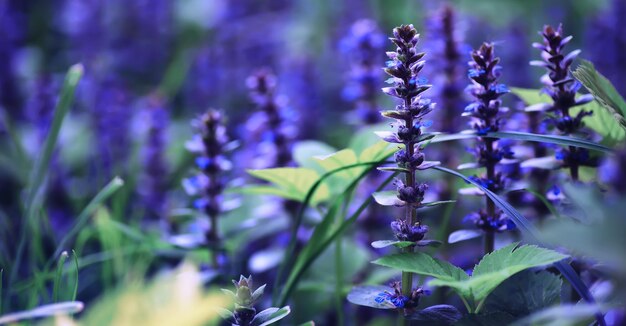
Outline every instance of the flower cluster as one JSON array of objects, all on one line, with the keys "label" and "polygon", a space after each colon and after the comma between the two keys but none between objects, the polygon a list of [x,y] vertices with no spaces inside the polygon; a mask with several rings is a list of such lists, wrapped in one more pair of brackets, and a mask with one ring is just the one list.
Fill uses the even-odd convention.
[{"label": "flower cluster", "polygon": [[221,290],[231,295],[235,303],[235,308],[231,316],[233,325],[250,325],[254,319],[257,313],[254,307],[256,303],[264,293],[265,285],[262,286],[255,290],[253,290],[253,281],[251,275],[247,278],[241,275],[239,281],[233,280],[236,292],[224,289]]},{"label": "flower cluster", "polygon": [[129,108],[131,101],[131,97],[125,83],[120,80],[118,76],[110,76],[100,85],[96,86],[95,93],[95,100],[90,103],[94,105],[93,110],[94,129],[97,135],[98,147],[100,156],[98,161],[103,172],[107,180],[114,174],[119,174],[121,170],[126,169],[125,165],[130,154],[130,136],[128,131],[132,115],[132,111]]},{"label": "flower cluster", "polygon": [[248,78],[246,83],[250,91],[250,96],[252,100],[257,107],[258,112],[249,119],[249,124],[248,128],[251,132],[260,136],[263,141],[259,146],[262,161],[259,167],[265,168],[270,167],[283,167],[292,165],[291,145],[295,134],[293,127],[287,121],[286,116],[285,99],[276,95],[277,78],[269,70],[263,69]]},{"label": "flower cluster", "polygon": [[[475,147],[472,151],[477,159],[478,167],[485,167],[486,174],[472,179],[491,191],[498,192],[504,189],[506,177],[495,169],[503,159],[513,159],[514,154],[508,146],[500,146],[495,138],[484,137],[490,132],[497,132],[503,123],[501,115],[508,110],[501,106],[500,97],[509,92],[508,88],[499,82],[501,68],[498,64],[500,59],[494,55],[494,44],[484,43],[476,50],[472,51],[471,55],[472,59],[469,63],[468,79],[472,80],[466,91],[474,98],[473,102],[466,107],[463,115],[471,118],[471,125],[479,136]],[[489,233],[508,229],[511,224],[507,222],[507,218],[499,211],[497,211],[493,202],[487,199],[487,210],[467,216],[479,227]]]},{"label": "flower cluster", "polygon": [[[391,76],[392,87],[383,88],[384,93],[402,100],[395,110],[381,112],[384,117],[395,119],[396,123],[391,125],[396,128],[396,132],[385,135],[384,139],[389,142],[403,144],[403,148],[397,151],[395,155],[395,160],[399,167],[405,170],[405,182],[398,180],[396,182],[398,199],[406,204],[406,214],[403,222],[406,227],[400,227],[398,221],[392,222],[392,228],[398,239],[422,239],[427,228],[421,227],[421,223],[415,220],[415,210],[421,206],[427,186],[423,184],[416,184],[415,177],[416,170],[420,170],[432,166],[432,162],[426,162],[419,144],[428,138],[422,131],[424,116],[433,110],[434,105],[430,100],[421,98],[420,94],[430,88],[418,74],[423,69],[425,61],[422,60],[424,53],[417,52],[416,47],[420,36],[412,25],[403,25],[392,30],[394,37],[389,39],[397,46],[396,51],[386,53],[391,60],[387,62],[386,73]],[[413,231],[415,228],[424,231],[419,237]]]},{"label": "flower cluster", "polygon": [[263,296],[266,285],[263,285],[255,289],[253,287],[252,275],[247,278],[242,275],[238,280],[232,280],[235,287],[235,292],[227,289],[221,289],[234,303],[234,310],[232,311],[225,309],[218,309],[222,318],[231,325],[238,326],[270,325],[274,323],[288,315],[290,311],[288,306],[281,309],[273,307],[269,308],[257,313],[255,306],[259,299]]},{"label": "flower cluster", "polygon": [[[542,106],[543,110],[550,112],[555,115],[548,120],[564,135],[571,135],[580,134],[584,125],[583,119],[592,114],[592,111],[581,110],[573,116],[571,111],[573,107],[585,104],[593,100],[593,96],[588,94],[576,97],[577,91],[581,88],[581,84],[570,75],[570,66],[581,51],[575,50],[566,54],[564,48],[574,37],[570,36],[564,37],[561,25],[556,29],[548,25],[542,30],[543,43],[533,43],[534,47],[540,50],[543,61],[531,61],[531,65],[542,67],[547,70],[547,74],[543,76],[541,80],[545,84],[544,92],[550,96],[553,102]],[[597,166],[598,161],[590,157],[587,149],[572,147],[560,150],[557,154],[557,159],[561,160],[564,167],[570,167],[571,178],[578,180],[578,166]]]},{"label": "flower cluster", "polygon": [[225,157],[225,153],[228,149],[228,139],[221,112],[214,110],[209,110],[193,123],[199,132],[191,141],[187,142],[186,146],[189,151],[198,155],[194,161],[201,173],[184,180],[183,185],[190,196],[199,196],[194,203],[194,207],[204,212],[210,218],[210,226],[206,236],[207,243],[214,249],[219,249],[218,218],[222,210],[223,197],[222,193],[225,187],[224,172],[230,170],[232,166],[231,162]]},{"label": "flower cluster", "polygon": [[[441,71],[441,79],[434,82],[438,89],[437,96],[440,116],[439,130],[446,133],[452,133],[457,132],[458,110],[464,101],[464,95],[463,91],[464,87],[463,75],[465,58],[463,51],[464,46],[460,37],[456,21],[456,13],[452,7],[445,6],[432,20],[431,26],[433,49],[436,55],[433,61],[436,69]],[[442,164],[447,163],[442,159]]]},{"label": "flower cluster", "polygon": [[[417,51],[416,47],[420,36],[412,25],[402,25],[393,29],[393,35],[390,39],[396,46],[396,51],[386,53],[389,59],[384,70],[391,78],[387,81],[394,86],[382,88],[384,93],[401,100],[394,110],[382,111],[382,116],[396,120],[391,125],[396,132],[379,133],[382,138],[388,142],[402,145],[395,155],[395,161],[398,167],[390,170],[401,170],[404,174],[404,181],[396,180],[397,193],[393,205],[404,207],[405,211],[404,217],[392,222],[391,228],[398,241],[411,241],[415,243],[403,250],[407,252],[413,251],[415,247],[429,241],[423,240],[428,230],[427,226],[423,225],[417,215],[417,209],[423,207],[423,202],[427,185],[417,183],[415,174],[417,170],[424,170],[439,163],[426,161],[420,144],[433,137],[423,133],[423,128],[429,126],[430,122],[424,121],[424,116],[434,109],[434,104],[428,99],[422,98],[421,94],[431,87],[419,74],[424,67],[425,61],[421,59],[426,55]],[[402,290],[399,283],[395,285],[395,294],[387,294],[383,296],[379,296],[377,300],[390,300],[396,308],[414,308],[417,304],[419,293],[412,289],[412,273],[402,272]]]},{"label": "flower cluster", "polygon": [[350,34],[341,41],[341,51],[349,57],[350,66],[349,82],[343,90],[342,94],[345,100],[355,103],[357,120],[359,124],[373,124],[380,121],[380,115],[376,103],[377,94],[379,82],[382,77],[378,65],[381,51],[384,46],[385,38],[374,21],[367,19],[363,19],[354,23],[350,30]]},{"label": "flower cluster", "polygon": [[419,303],[420,298],[425,295],[429,295],[430,291],[422,289],[421,287],[416,288],[411,291],[410,295],[406,296],[402,294],[401,282],[393,282],[390,286],[393,290],[393,292],[385,291],[378,294],[374,300],[380,304],[387,302],[391,303],[395,308],[404,309],[413,309],[417,307]]},{"label": "flower cluster", "polygon": [[169,115],[165,107],[164,99],[155,94],[151,96],[146,100],[144,112],[147,124],[146,139],[143,156],[143,167],[144,175],[141,184],[141,191],[148,210],[148,219],[164,222],[166,206],[167,180],[163,177],[167,175],[168,169],[165,160],[166,136],[166,132],[169,122]]}]

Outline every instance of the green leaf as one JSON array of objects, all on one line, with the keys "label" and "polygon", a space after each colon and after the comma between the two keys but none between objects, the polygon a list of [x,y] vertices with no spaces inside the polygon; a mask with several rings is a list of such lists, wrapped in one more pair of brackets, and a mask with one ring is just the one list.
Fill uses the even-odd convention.
[{"label": "green leaf", "polygon": [[613,146],[626,140],[626,129],[617,122],[613,116],[596,101],[594,101],[580,107],[575,107],[570,110],[572,117],[582,110],[591,110],[593,114],[584,118],[584,122],[585,126],[591,129],[602,137],[602,143],[609,146]]},{"label": "green leaf", "polygon": [[613,119],[619,123],[623,130],[626,130],[626,103],[609,80],[598,72],[596,70],[593,64],[589,61],[582,59],[580,64],[575,71],[572,72],[575,78],[579,80],[589,91],[595,98],[606,110]]},{"label": "green leaf", "polygon": [[373,308],[382,309],[395,309],[396,307],[392,304],[386,300],[380,303],[375,301],[375,299],[380,293],[384,293],[385,291],[389,291],[392,289],[390,287],[377,285],[366,285],[362,286],[357,286],[353,287],[347,296],[347,300],[352,303],[358,305],[365,306]]},{"label": "green leaf", "polygon": [[264,326],[272,324],[277,321],[286,317],[291,311],[289,305],[279,309],[274,307],[266,309],[258,313],[254,318],[251,323],[252,326]]},{"label": "green leaf", "polygon": [[[355,152],[351,149],[346,149],[327,155],[314,158],[319,165],[326,171],[331,171],[336,169],[342,167],[354,164],[359,162]],[[364,168],[357,168],[343,171],[335,175],[334,177],[348,178],[355,177]]]},{"label": "green leaf", "polygon": [[13,313],[2,316],[0,316],[0,324],[10,324],[25,320],[46,317],[51,317],[56,315],[71,314],[79,312],[83,310],[84,306],[83,302],[72,301],[39,306],[39,307],[26,311]]},{"label": "green leaf", "polygon": [[479,237],[483,235],[483,232],[479,230],[473,229],[462,229],[453,232],[449,235],[448,239],[448,243],[452,244],[455,243],[467,240],[473,239]]},{"label": "green leaf", "polygon": [[388,143],[384,141],[378,141],[378,142],[368,147],[361,152],[359,156],[359,161],[362,162],[378,161],[390,156],[397,151],[397,148]]},{"label": "green leaf", "polygon": [[[491,191],[483,187],[477,182],[453,170],[438,166],[434,168],[458,177],[480,189],[511,219],[526,238],[538,244],[542,243],[539,239],[539,232],[535,226],[523,216],[512,206],[506,201]],[[570,283],[583,300],[593,305],[596,301],[589,289],[570,265],[563,262],[556,262],[555,266]],[[599,325],[606,325],[603,315],[598,311],[596,314],[596,319]]]},{"label": "green leaf", "polygon": [[445,261],[434,258],[427,254],[420,252],[416,252],[412,253],[402,253],[385,256],[372,262],[375,264],[400,270],[433,277],[439,280],[443,280],[451,282],[464,281],[469,279],[469,276],[461,269]]},{"label": "green leaf", "polygon": [[[286,198],[303,202],[309,190],[316,182],[319,178],[318,173],[312,169],[304,168],[270,168],[272,169],[254,170],[248,170],[247,172],[254,177],[268,181],[274,185],[278,189],[275,194],[284,196]],[[316,204],[326,200],[330,197],[330,191],[327,185],[322,184],[311,199],[311,204]]]},{"label": "green leaf", "polygon": [[398,248],[403,248],[415,245],[415,242],[408,241],[390,240],[379,240],[371,243],[371,246],[378,249],[387,247],[392,245]]},{"label": "green leaf", "polygon": [[491,293],[486,300],[483,309],[485,313],[494,312],[505,312],[519,318],[530,314],[537,311],[559,303],[562,284],[562,280],[556,275],[546,271],[535,272],[530,270],[526,270],[515,275],[504,282]]},{"label": "green leaf", "polygon": [[438,206],[441,205],[447,204],[456,203],[456,200],[442,200],[444,201],[440,201],[428,202],[422,203],[421,207],[425,208]]},{"label": "green leaf", "polygon": [[552,101],[551,97],[543,92],[539,89],[528,89],[512,87],[510,88],[511,92],[517,96],[527,105],[533,105],[543,103],[548,103]]},{"label": "green leaf", "polygon": [[293,148],[293,154],[294,160],[298,165],[300,167],[315,169],[319,168],[319,165],[315,162],[314,157],[317,156],[322,156],[331,154],[337,151],[336,149],[322,142],[308,140],[310,141],[300,141],[295,144]]},{"label": "green leaf", "polygon": [[406,204],[406,203],[398,198],[397,196],[397,192],[395,191],[383,191],[379,192],[376,192],[372,194],[372,195],[374,199],[379,205],[386,206],[395,206],[399,207],[407,205]]},{"label": "green leaf", "polygon": [[[529,245],[517,247],[517,243],[514,243],[486,255],[473,270],[472,276],[469,280],[453,281],[438,278],[430,282],[430,285],[437,286],[447,286],[453,288],[459,293],[470,293],[469,302],[479,302],[486,298],[496,287],[510,277],[519,272],[526,269],[535,267],[548,265],[566,258],[567,256],[551,250]],[[478,312],[480,309],[480,303],[478,307],[474,312]]]}]

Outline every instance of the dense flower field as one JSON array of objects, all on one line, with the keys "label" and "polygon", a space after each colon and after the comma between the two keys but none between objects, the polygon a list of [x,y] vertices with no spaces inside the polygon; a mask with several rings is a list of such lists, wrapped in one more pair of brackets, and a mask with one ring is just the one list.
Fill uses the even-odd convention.
[{"label": "dense flower field", "polygon": [[355,325],[626,325],[626,271],[626,173],[626,59],[626,2],[621,0],[525,1],[503,0],[468,1],[152,0],[0,0],[0,325]]}]

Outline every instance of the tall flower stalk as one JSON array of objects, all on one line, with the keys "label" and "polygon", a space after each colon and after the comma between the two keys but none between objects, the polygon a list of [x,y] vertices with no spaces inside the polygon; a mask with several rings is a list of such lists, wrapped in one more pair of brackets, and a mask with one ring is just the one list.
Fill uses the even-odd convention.
[{"label": "tall flower stalk", "polygon": [[[421,207],[427,185],[417,183],[415,174],[417,170],[423,170],[433,165],[429,162],[424,162],[425,157],[421,150],[420,143],[430,138],[422,135],[423,117],[434,109],[434,105],[430,100],[422,98],[421,94],[430,88],[418,75],[423,68],[425,63],[422,59],[425,54],[417,51],[416,47],[419,40],[419,35],[413,25],[402,25],[393,29],[393,35],[390,39],[397,47],[395,51],[386,53],[389,58],[385,71],[391,78],[394,86],[383,88],[384,93],[402,101],[394,110],[381,112],[383,116],[397,121],[391,125],[396,131],[385,135],[384,139],[389,142],[401,144],[402,148],[395,153],[395,160],[399,168],[404,174],[404,180],[396,180],[398,202],[395,206],[404,206],[404,217],[391,223],[391,227],[398,240],[405,241],[417,242],[423,239],[428,230],[417,215],[417,209]],[[412,273],[403,271],[401,287],[402,300],[398,301],[394,299],[394,305],[399,308],[411,309],[417,305],[417,299],[423,292],[420,288],[412,290]],[[413,252],[415,245],[402,249],[406,252]]]},{"label": "tall flower stalk", "polygon": [[[570,136],[580,134],[584,125],[583,119],[592,114],[592,111],[581,110],[573,116],[572,108],[593,101],[593,95],[584,95],[577,98],[576,94],[582,85],[570,75],[570,66],[581,51],[575,50],[566,54],[564,48],[574,37],[570,36],[564,37],[561,25],[556,29],[551,26],[545,25],[541,34],[543,38],[543,43],[534,43],[532,46],[540,50],[543,61],[530,61],[531,65],[543,67],[548,71],[541,79],[545,86],[543,91],[550,96],[553,102],[549,104],[542,105],[538,108],[554,115],[548,120],[558,129],[561,134]],[[556,158],[562,161],[562,166],[569,169],[571,179],[575,181],[579,180],[579,167],[584,166],[597,166],[597,160],[591,158],[588,149],[571,147],[559,150],[556,154]]]},{"label": "tall flower stalk", "polygon": [[340,45],[342,53],[349,57],[350,66],[349,81],[347,85],[343,90],[342,95],[344,99],[354,103],[355,109],[356,123],[369,125],[377,123],[381,120],[377,104],[378,90],[378,86],[382,77],[378,64],[381,57],[385,41],[384,33],[382,34],[375,21],[367,19],[357,20],[351,27],[349,35],[343,39]]},{"label": "tall flower stalk", "polygon": [[285,167],[293,164],[293,160],[291,152],[292,139],[294,138],[294,129],[287,122],[286,116],[285,99],[276,95],[277,79],[275,75],[270,71],[263,68],[247,79],[246,83],[250,91],[250,96],[252,100],[257,106],[257,112],[249,121],[248,129],[258,136],[262,137],[263,141],[259,146],[261,157],[260,167],[264,168],[271,167]]},{"label": "tall flower stalk", "polygon": [[[488,132],[498,132],[503,121],[500,116],[507,110],[502,107],[500,97],[509,92],[508,88],[499,82],[501,68],[498,64],[500,59],[494,55],[494,44],[484,43],[479,48],[471,53],[472,59],[469,64],[468,78],[472,81],[467,89],[469,94],[474,98],[473,102],[466,107],[463,115],[471,117],[471,126],[479,136],[475,146],[474,153],[478,161],[478,167],[485,167],[485,175],[473,178],[489,190],[497,193],[504,188],[505,178],[502,173],[497,171],[497,165],[505,158],[513,158],[513,154],[508,147],[499,146],[496,138],[485,137]],[[494,202],[486,196],[486,209],[469,216],[477,226],[485,232],[484,245],[484,253],[491,253],[494,249],[495,233],[509,228],[511,224],[501,211],[496,209]]]},{"label": "tall flower stalk", "polygon": [[195,162],[199,170],[198,174],[185,180],[183,185],[189,194],[198,197],[194,202],[194,206],[205,214],[209,219],[210,226],[206,232],[205,237],[209,250],[213,253],[212,258],[214,267],[218,268],[221,249],[218,220],[223,210],[223,191],[225,187],[224,173],[232,168],[232,163],[224,156],[227,149],[228,139],[223,121],[222,114],[218,111],[210,109],[195,122],[198,133],[192,140],[187,143],[187,149],[197,155]]},{"label": "tall flower stalk", "polygon": [[143,150],[143,170],[144,172],[141,191],[147,210],[146,215],[147,221],[160,223],[165,227],[167,224],[166,218],[167,200],[167,177],[168,167],[165,159],[166,141],[166,134],[169,121],[169,116],[168,112],[165,108],[165,100],[160,96],[155,94],[146,99],[144,112],[146,120],[146,138]]}]

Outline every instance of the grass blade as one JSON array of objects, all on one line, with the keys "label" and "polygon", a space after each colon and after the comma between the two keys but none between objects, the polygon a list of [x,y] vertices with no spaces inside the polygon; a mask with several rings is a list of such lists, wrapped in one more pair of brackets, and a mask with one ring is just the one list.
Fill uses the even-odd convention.
[{"label": "grass blade", "polygon": [[[280,291],[278,287],[282,284],[283,276],[287,268],[291,263],[290,257],[294,257],[295,249],[296,248],[297,234],[299,228],[302,223],[306,209],[310,204],[316,191],[322,186],[324,181],[330,177],[345,170],[366,166],[375,166],[381,164],[386,158],[386,157],[380,160],[382,161],[370,162],[363,162],[344,166],[327,172],[320,177],[310,188],[301,204],[292,227],[289,244],[285,253],[285,258],[279,268],[276,279],[274,283],[274,294],[273,301],[275,305]],[[359,180],[364,177],[367,171],[360,175],[358,179]]]},{"label": "grass blade", "polygon": [[72,302],[65,302],[45,305],[26,311],[9,314],[0,317],[0,324],[12,324],[20,321],[37,318],[49,317],[61,314],[71,314],[79,312],[83,310],[84,306],[83,302],[74,301]]},{"label": "grass blade", "polygon": [[75,268],[75,277],[74,288],[73,286],[71,301],[76,301],[79,282],[79,264],[78,257],[75,251],[73,250],[72,249],[73,260]]},{"label": "grass blade", "polygon": [[59,300],[58,301],[59,294],[58,292],[60,284],[62,280],[63,270],[65,263],[68,257],[68,253],[65,251],[61,253],[57,267],[56,275],[53,287],[53,302],[57,303]]},{"label": "grass blade", "polygon": [[[487,137],[506,139],[547,143],[568,146],[578,147],[606,153],[613,153],[613,149],[594,142],[579,138],[556,135],[547,135],[522,132],[508,131],[501,131],[499,132],[491,132],[487,133]],[[470,139],[480,137],[474,132],[469,133],[445,134],[437,134],[429,143],[438,143],[457,140]]]},{"label": "grass blade", "polygon": [[[280,305],[284,305],[291,293],[295,288],[299,280],[306,271],[313,263],[336,238],[343,233],[346,229],[352,225],[369,204],[373,202],[373,197],[369,196],[350,217],[342,222],[340,226],[333,231],[324,239],[323,237],[324,233],[320,232],[315,232],[301,253],[298,258],[288,278],[283,287],[278,301]],[[383,182],[375,191],[380,191],[396,177],[397,173],[394,173]],[[349,188],[355,187],[360,178],[353,182]],[[327,220],[331,220],[330,216],[320,223],[315,231],[318,231],[318,227]],[[338,201],[341,201],[342,197],[338,197]],[[367,174],[366,170],[363,175]]]},{"label": "grass blade", "polygon": [[[529,239],[540,246],[548,248],[548,246],[539,240],[538,231],[534,226],[513,207],[506,201],[496,194],[485,188],[475,181],[455,171],[437,165],[434,169],[454,175],[460,178],[482,190],[491,200],[511,218],[519,230]],[[596,301],[588,288],[576,273],[570,265],[562,262],[557,262],[554,265],[570,283],[580,296],[587,302],[594,305]],[[599,325],[606,325],[602,314],[598,311],[596,318]]]},{"label": "grass blade", "polygon": [[2,315],[3,309],[3,285],[4,273],[4,269],[0,269],[0,315]]},{"label": "grass blade", "polygon": [[[72,237],[73,238],[81,230],[88,221],[89,217],[93,214],[102,203],[109,198],[124,185],[124,181],[120,177],[116,177],[108,183],[91,201],[78,216],[73,226],[69,232],[67,232],[59,243],[52,257],[58,256],[64,249],[63,249]],[[53,260],[49,260],[45,269],[47,269]]]},{"label": "grass blade", "polygon": [[79,64],[71,66],[66,75],[63,85],[60,98],[55,108],[50,130],[46,138],[41,155],[37,160],[33,168],[33,173],[30,179],[25,203],[26,217],[26,222],[20,233],[20,238],[16,255],[9,279],[9,285],[14,283],[22,258],[26,243],[28,229],[33,222],[35,216],[35,212],[39,211],[39,205],[35,203],[42,186],[43,180],[49,165],[64,119],[73,103],[75,90],[83,74],[83,66]]},{"label": "grass blade", "polygon": [[579,147],[611,154],[613,150],[607,147],[594,142],[579,138],[556,135],[547,135],[510,131],[503,131],[499,132],[490,132],[486,135],[490,137],[518,140],[556,144],[558,145]]}]

